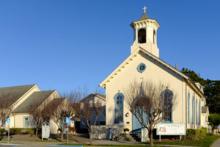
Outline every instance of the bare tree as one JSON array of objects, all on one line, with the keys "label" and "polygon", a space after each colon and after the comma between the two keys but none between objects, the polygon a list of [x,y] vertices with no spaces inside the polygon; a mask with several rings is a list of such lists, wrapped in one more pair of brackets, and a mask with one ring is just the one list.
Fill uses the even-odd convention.
[{"label": "bare tree", "polygon": [[13,101],[13,95],[7,94],[3,94],[1,95],[0,96],[0,117],[1,125],[4,126],[6,122],[7,118],[9,118],[12,111],[12,109],[13,105],[12,107]]},{"label": "bare tree", "polygon": [[65,118],[68,117],[72,116],[74,113],[73,109],[72,108],[69,101],[67,99],[61,98],[57,98],[55,99],[49,103],[43,111],[43,113],[47,114],[47,115],[49,119],[49,120],[53,120],[58,126],[59,131],[60,129],[61,135],[61,140],[63,140],[64,128],[65,122]]},{"label": "bare tree", "polygon": [[45,123],[45,119],[43,115],[42,110],[38,109],[32,109],[30,112],[30,113],[32,116],[32,123],[35,127],[36,128],[35,133],[36,136],[38,136],[38,133],[41,128],[41,127],[43,123],[44,121]]},{"label": "bare tree", "polygon": [[147,129],[148,130],[148,134],[150,141],[150,145],[153,146],[153,130],[157,124],[163,120],[164,119],[169,119],[169,117],[171,117],[172,110],[174,102],[174,97],[173,92],[168,89],[168,88],[161,84],[155,85],[153,83],[149,82],[145,82],[137,83],[139,82],[134,82],[130,84],[128,88],[125,92],[126,98],[130,111],[140,124],[142,127]]},{"label": "bare tree", "polygon": [[96,125],[98,117],[99,117],[100,113],[102,113],[103,106],[101,105],[102,104],[93,100],[82,100],[88,96],[88,94],[84,91],[86,90],[76,90],[67,95],[66,97],[71,101],[71,105],[75,113],[75,117],[79,119],[80,119],[81,123],[87,128],[90,133],[91,129],[91,125]]},{"label": "bare tree", "polygon": [[90,134],[91,129],[91,125],[96,125],[97,121],[98,118],[103,109],[100,103],[98,102],[93,102],[95,101],[90,102],[86,101],[87,102],[81,102],[80,105],[80,112],[79,110],[78,115],[84,125],[85,125],[89,132]]},{"label": "bare tree", "polygon": [[30,113],[32,117],[32,123],[35,127],[36,128],[35,132],[36,134],[34,135],[38,136],[38,133],[42,126],[44,122],[49,122],[50,114],[48,113],[43,112],[43,111],[46,107],[46,105],[44,104],[40,105],[41,106],[37,105],[32,105],[31,108]]}]

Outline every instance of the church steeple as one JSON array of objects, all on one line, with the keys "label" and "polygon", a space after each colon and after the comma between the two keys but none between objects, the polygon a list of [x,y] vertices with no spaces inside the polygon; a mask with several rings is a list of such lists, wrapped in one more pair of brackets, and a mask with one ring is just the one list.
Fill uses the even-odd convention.
[{"label": "church steeple", "polygon": [[135,52],[137,50],[141,47],[143,49],[144,49],[154,55],[158,57],[159,59],[159,50],[157,46],[157,31],[159,27],[159,23],[155,20],[154,19],[150,19],[147,14],[147,8],[145,7],[143,8],[144,12],[144,13],[140,19],[136,21],[133,21],[131,25],[134,30],[134,41],[132,46],[131,47],[131,53]]}]

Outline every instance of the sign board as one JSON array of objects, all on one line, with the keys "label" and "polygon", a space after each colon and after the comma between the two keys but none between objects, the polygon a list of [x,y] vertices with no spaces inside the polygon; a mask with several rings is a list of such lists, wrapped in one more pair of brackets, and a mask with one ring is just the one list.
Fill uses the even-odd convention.
[{"label": "sign board", "polygon": [[10,124],[10,119],[11,118],[7,117],[6,122],[7,125]]},{"label": "sign board", "polygon": [[7,131],[10,127],[10,119],[11,118],[7,117],[5,123],[5,127]]},{"label": "sign board", "polygon": [[44,124],[43,126],[42,124],[42,140],[43,138],[48,139],[50,136],[50,129],[49,125]]},{"label": "sign board", "polygon": [[175,123],[161,123],[157,125],[157,135],[186,135],[186,129],[185,124]]},{"label": "sign board", "polygon": [[71,120],[71,118],[70,117],[66,117],[65,120],[65,124],[66,122],[67,126],[70,126]]}]

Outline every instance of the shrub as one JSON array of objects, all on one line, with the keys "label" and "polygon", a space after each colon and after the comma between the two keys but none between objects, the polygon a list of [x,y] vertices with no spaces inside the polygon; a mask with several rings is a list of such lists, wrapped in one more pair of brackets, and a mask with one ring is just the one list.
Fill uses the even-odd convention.
[{"label": "shrub", "polygon": [[11,135],[20,134],[29,134],[33,135],[35,131],[35,129],[33,128],[12,128],[10,129],[10,133]]},{"label": "shrub", "polygon": [[202,128],[198,129],[187,129],[186,134],[186,138],[190,140],[200,140],[206,137],[207,133],[207,132],[206,128]]},{"label": "shrub", "polygon": [[122,134],[119,135],[112,140],[123,142],[124,141],[133,141],[133,139],[130,135],[122,133]]},{"label": "shrub", "polygon": [[4,134],[5,130],[4,128],[0,128],[0,135]]},{"label": "shrub", "polygon": [[5,129],[1,128],[0,129],[0,140],[4,139],[3,138],[4,133],[5,135]]},{"label": "shrub", "polygon": [[220,114],[210,114],[209,117],[209,125],[213,126],[212,127],[212,131],[213,130],[220,124]]},{"label": "shrub", "polygon": [[196,129],[196,136],[195,140],[200,140],[205,138],[207,134],[207,129],[206,128],[202,128],[200,129]]}]

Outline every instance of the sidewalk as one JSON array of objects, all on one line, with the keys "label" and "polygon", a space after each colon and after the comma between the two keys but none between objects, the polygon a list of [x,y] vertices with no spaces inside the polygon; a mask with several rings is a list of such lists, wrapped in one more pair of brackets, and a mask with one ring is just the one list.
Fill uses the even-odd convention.
[{"label": "sidewalk", "polygon": [[211,147],[220,147],[220,139],[217,140],[213,143]]}]

